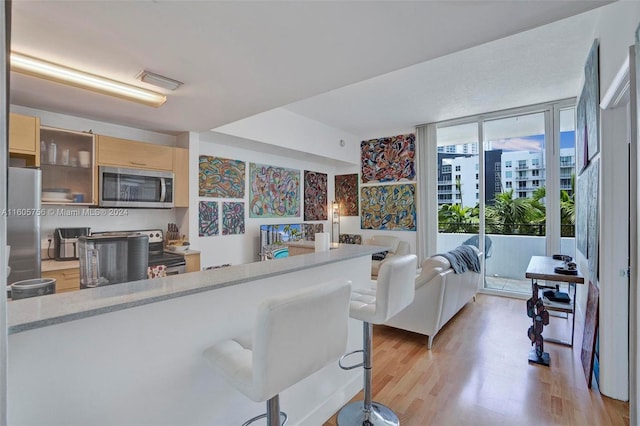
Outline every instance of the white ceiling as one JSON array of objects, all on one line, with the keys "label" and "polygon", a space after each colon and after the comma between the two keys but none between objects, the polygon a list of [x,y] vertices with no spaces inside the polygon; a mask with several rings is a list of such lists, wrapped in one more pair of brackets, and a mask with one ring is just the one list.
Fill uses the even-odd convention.
[{"label": "white ceiling", "polygon": [[409,129],[417,124],[572,96],[578,92],[583,63],[592,40],[594,13],[589,13],[532,31],[526,31],[610,3],[606,1],[375,1],[216,2],[212,1],[37,1],[13,0],[11,43],[13,50],[128,83],[153,88],[134,79],[143,68],[185,82],[181,88],[168,94],[166,105],[156,109],[89,92],[11,73],[10,102],[14,104],[165,133],[207,130],[285,105],[288,110],[359,135],[380,136]]}]

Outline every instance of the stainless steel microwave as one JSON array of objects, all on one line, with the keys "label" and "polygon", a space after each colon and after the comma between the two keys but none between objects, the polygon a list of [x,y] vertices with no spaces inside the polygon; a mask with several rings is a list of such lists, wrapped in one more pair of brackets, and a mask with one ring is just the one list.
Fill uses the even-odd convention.
[{"label": "stainless steel microwave", "polygon": [[174,208],[174,174],[170,172],[99,166],[99,206],[104,207],[162,208]]}]

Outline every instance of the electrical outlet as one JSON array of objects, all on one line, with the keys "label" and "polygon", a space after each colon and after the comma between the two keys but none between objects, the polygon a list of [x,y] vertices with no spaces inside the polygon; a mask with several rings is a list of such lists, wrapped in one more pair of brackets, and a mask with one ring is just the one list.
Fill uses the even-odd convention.
[{"label": "electrical outlet", "polygon": [[47,234],[47,241],[51,242],[53,238],[52,234]]}]

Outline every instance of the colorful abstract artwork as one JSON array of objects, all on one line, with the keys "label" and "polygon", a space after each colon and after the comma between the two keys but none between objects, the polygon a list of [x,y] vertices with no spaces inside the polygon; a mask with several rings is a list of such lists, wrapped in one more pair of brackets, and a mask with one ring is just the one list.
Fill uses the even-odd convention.
[{"label": "colorful abstract artwork", "polygon": [[250,172],[249,217],[258,218],[300,217],[300,171],[286,168],[250,163]]},{"label": "colorful abstract artwork", "polygon": [[315,234],[318,233],[324,232],[323,229],[323,224],[321,223],[315,224],[311,224],[303,223],[302,225],[302,229],[303,239],[306,240],[311,241],[315,241]]},{"label": "colorful abstract artwork", "polygon": [[226,198],[244,198],[245,190],[245,162],[211,156],[201,155],[199,158],[199,196],[203,197]]},{"label": "colorful abstract artwork", "polygon": [[245,234],[245,211],[243,202],[223,202],[222,209],[222,234],[226,235]]},{"label": "colorful abstract artwork", "polygon": [[599,151],[599,112],[600,108],[599,75],[599,56],[598,52],[599,44],[597,38],[593,43],[586,62],[584,71],[585,75],[584,92],[586,96],[585,105],[586,120],[588,139],[587,138],[588,150],[587,160],[590,161]]},{"label": "colorful abstract artwork", "polygon": [[576,128],[575,132],[576,136],[576,169],[578,175],[582,174],[588,163],[589,158],[588,139],[588,130],[586,120],[586,102],[587,98],[586,91],[586,87],[584,86],[576,107]]},{"label": "colorful abstract artwork", "polygon": [[588,193],[587,230],[587,253],[589,272],[589,277],[598,277],[599,239],[599,172],[599,159],[591,162],[586,172],[587,176]]},{"label": "colorful abstract artwork", "polygon": [[358,185],[358,174],[350,174],[346,175],[335,175],[335,198],[339,205],[341,216],[359,216]]},{"label": "colorful abstract artwork", "polygon": [[199,236],[211,236],[218,235],[218,202],[204,201],[199,202]]},{"label": "colorful abstract artwork", "polygon": [[327,207],[327,174],[310,171],[304,171],[304,221],[324,220],[328,220]]},{"label": "colorful abstract artwork", "polygon": [[385,185],[367,186],[361,188],[361,229],[416,231],[416,219],[415,196],[416,188],[415,184],[399,184],[397,185]]},{"label": "colorful abstract artwork", "polygon": [[415,180],[415,134],[408,134],[398,136],[375,139],[361,142],[361,175],[362,183],[375,182],[395,182],[403,180],[407,180],[411,181]]},{"label": "colorful abstract artwork", "polygon": [[362,236],[358,234],[340,234],[339,237],[339,243],[352,244],[362,244]]}]

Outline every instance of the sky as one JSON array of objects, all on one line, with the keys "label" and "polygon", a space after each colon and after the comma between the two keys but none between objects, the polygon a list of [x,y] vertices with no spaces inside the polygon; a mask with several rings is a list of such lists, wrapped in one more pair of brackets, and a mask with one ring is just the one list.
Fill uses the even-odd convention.
[{"label": "sky", "polygon": [[[492,149],[501,149],[504,151],[541,151],[543,146],[544,139],[544,135],[535,135],[526,137],[503,139],[492,142]],[[575,148],[575,131],[564,131],[566,132],[561,132],[560,143],[561,148]]]}]

